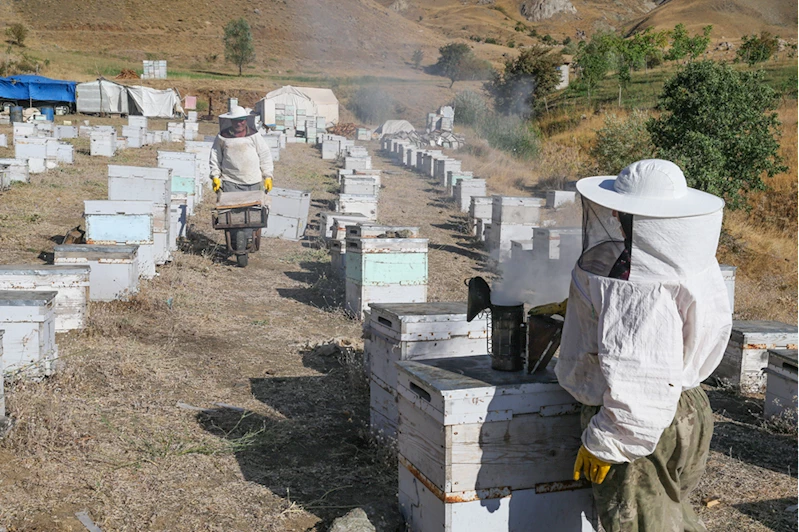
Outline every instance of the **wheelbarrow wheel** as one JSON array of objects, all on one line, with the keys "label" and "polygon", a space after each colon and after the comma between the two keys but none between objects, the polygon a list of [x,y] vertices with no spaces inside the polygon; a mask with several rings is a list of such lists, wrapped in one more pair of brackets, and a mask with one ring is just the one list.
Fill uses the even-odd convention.
[{"label": "wheelbarrow wheel", "polygon": [[237,254],[236,257],[237,265],[242,268],[247,266],[248,264],[248,255],[246,252],[242,254]]},{"label": "wheelbarrow wheel", "polygon": [[247,231],[243,230],[237,230],[235,233],[235,243],[234,250],[236,254],[236,260],[239,267],[246,267],[248,263],[247,242],[248,238]]}]

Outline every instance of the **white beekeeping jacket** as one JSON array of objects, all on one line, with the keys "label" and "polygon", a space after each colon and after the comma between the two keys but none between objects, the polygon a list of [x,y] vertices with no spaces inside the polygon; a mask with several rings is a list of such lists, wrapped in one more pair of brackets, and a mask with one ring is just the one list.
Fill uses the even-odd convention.
[{"label": "white beekeeping jacket", "polygon": [[[559,358],[555,370],[561,385],[584,405],[602,405],[582,435],[584,447],[599,458],[612,463],[628,462],[653,453],[663,431],[673,420],[681,392],[698,386],[721,362],[731,332],[731,312],[725,286],[715,255],[722,222],[722,209],[702,215],[669,218],[630,214],[632,235],[627,234],[612,210],[588,200],[584,194],[584,251],[573,272]],[[629,250],[627,279],[610,276],[625,249]]]}]

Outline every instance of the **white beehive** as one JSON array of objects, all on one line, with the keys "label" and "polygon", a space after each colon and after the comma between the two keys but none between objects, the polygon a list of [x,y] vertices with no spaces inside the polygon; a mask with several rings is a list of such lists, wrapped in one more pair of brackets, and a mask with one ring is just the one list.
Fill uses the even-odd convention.
[{"label": "white beehive", "polygon": [[735,308],[735,284],[737,267],[729,265],[720,265],[720,268],[727,290],[731,310],[734,314]]},{"label": "white beehive", "polygon": [[549,228],[537,228],[534,230],[532,254],[534,259],[549,260],[563,260],[567,262],[575,263],[581,252],[582,248],[582,227],[551,227]]},{"label": "white beehive", "polygon": [[58,292],[48,291],[0,290],[0,329],[4,330],[3,341],[3,371],[5,375],[21,374],[34,376],[51,374],[54,369],[54,363],[57,357],[57,347],[55,341],[55,298]]},{"label": "white beehive", "polygon": [[774,321],[757,321],[733,320],[732,333],[722,361],[712,376],[724,380],[734,385],[739,385],[742,391],[758,393],[763,391],[766,383],[764,371],[768,364],[768,350],[779,349],[797,349],[797,326]]},{"label": "white beehive", "polygon": [[541,210],[545,203],[544,199],[525,197],[510,197],[494,195],[492,199],[492,208],[491,227],[485,238],[493,259],[499,261],[507,260],[510,256],[510,240],[524,240],[533,238],[535,228],[539,226]]},{"label": "white beehive", "polygon": [[380,188],[376,180],[370,177],[360,177],[356,175],[343,177],[341,183],[341,194],[366,195],[377,196]]},{"label": "white beehive", "polygon": [[369,141],[371,138],[371,130],[364,128],[357,128],[356,133],[356,139],[360,141]]},{"label": "white beehive", "polygon": [[580,404],[561,388],[551,370],[530,375],[525,372],[499,372],[491,369],[489,355],[398,362],[398,392],[399,424],[398,434],[399,504],[408,529],[415,532],[442,531],[487,531],[512,530],[593,531],[596,524],[590,482],[571,480],[574,460],[581,443]]},{"label": "white beehive", "polygon": [[4,180],[10,183],[18,181],[21,182],[29,182],[30,180],[28,166],[25,160],[10,158],[0,158],[0,166],[2,169]]},{"label": "white beehive", "polygon": [[132,127],[141,128],[146,130],[148,126],[148,121],[147,117],[143,116],[139,116],[129,115],[128,118],[128,125]]},{"label": "white beehive", "polygon": [[153,230],[154,258],[155,264],[159,265],[171,260],[170,244],[175,238],[171,233],[171,218],[170,214],[171,194],[171,170],[167,168],[161,168],[126,166],[108,165],[108,199],[116,201],[134,200],[139,201],[149,201],[153,203]]},{"label": "white beehive", "polygon": [[149,279],[155,277],[155,254],[153,236],[153,203],[149,201],[116,201],[104,200],[92,201],[86,200],[84,204],[84,214],[86,229],[86,243],[98,245],[138,245],[137,261],[140,278]]},{"label": "white beehive", "polygon": [[173,250],[177,248],[177,240],[186,237],[188,215],[187,202],[187,196],[184,194],[178,194],[172,193],[170,212],[171,228],[170,235],[172,239],[171,245]]},{"label": "white beehive", "polygon": [[47,157],[47,144],[49,139],[36,137],[29,137],[25,138],[18,138],[15,142],[15,158],[20,159],[28,159],[32,158],[43,159]]},{"label": "white beehive", "polygon": [[185,152],[196,154],[196,159],[198,178],[206,189],[210,187],[210,156],[213,145],[213,142],[209,142],[197,140],[191,140],[187,139],[185,143]]},{"label": "white beehive", "polygon": [[[4,378],[2,378],[2,371],[0,371],[0,431],[3,431],[5,429],[7,421],[5,401]],[[4,330],[0,329],[0,369],[2,369],[3,351],[3,345]]]},{"label": "white beehive", "polygon": [[59,139],[72,139],[78,137],[78,130],[76,126],[62,125],[57,125],[54,129],[54,136]]},{"label": "white beehive", "polygon": [[329,246],[329,251],[331,262],[331,273],[336,278],[344,279],[346,274],[346,244],[344,240],[330,240],[328,244]]},{"label": "white beehive", "polygon": [[202,197],[203,187],[198,172],[197,154],[193,153],[181,152],[158,151],[158,168],[168,168],[172,170],[172,193],[186,193],[188,214],[192,215],[194,212],[195,205],[202,201]]},{"label": "white beehive", "polygon": [[452,302],[387,304],[375,303],[370,305],[369,342],[365,344],[365,357],[368,363],[372,393],[370,420],[372,431],[395,439],[398,420],[397,401],[397,370],[394,362],[405,360],[415,360],[485,354],[487,347],[487,330],[485,317],[479,317],[470,322],[466,321],[467,304]]},{"label": "white beehive", "polygon": [[345,309],[357,319],[362,319],[363,313],[370,303],[406,303],[425,302],[427,298],[428,264],[427,256],[429,240],[416,238],[348,238],[346,240],[346,264]]},{"label": "white beehive", "polygon": [[434,177],[443,187],[447,187],[447,177],[449,172],[453,172],[457,173],[461,171],[461,162],[462,161],[450,158],[444,158],[435,160]]},{"label": "white beehive", "polygon": [[547,191],[546,196],[546,207],[551,208],[557,208],[575,202],[576,198],[576,191],[551,190],[553,191]]},{"label": "white beehive", "polygon": [[117,245],[103,246],[95,245],[76,244],[72,245],[57,245],[54,249],[54,261],[57,266],[89,266],[89,297],[91,301],[110,301],[127,298],[138,291],[139,285],[138,246],[123,246]]},{"label": "white beehive", "polygon": [[336,211],[349,214],[356,213],[362,214],[371,221],[377,220],[378,200],[377,196],[367,195],[340,194],[335,203],[336,207]]},{"label": "white beehive", "polygon": [[764,418],[769,419],[775,416],[784,416],[796,422],[797,416],[797,349],[790,350],[768,350],[768,356],[766,394],[764,404]]},{"label": "white beehive", "polygon": [[116,142],[117,138],[115,130],[111,132],[105,131],[92,131],[90,135],[90,156],[97,156],[112,157],[115,155],[117,148]]},{"label": "white beehive", "polygon": [[447,196],[455,198],[455,187],[460,180],[470,180],[474,178],[473,174],[474,173],[460,170],[455,171],[449,170],[446,174],[445,183],[447,194]]},{"label": "white beehive", "polygon": [[344,164],[343,168],[349,170],[368,170],[372,168],[371,157],[367,156],[360,157],[356,157],[346,156],[344,159]]},{"label": "white beehive", "polygon": [[308,215],[310,207],[310,192],[275,187],[269,194],[272,203],[269,208],[268,225],[262,231],[262,236],[292,240],[299,240],[304,236],[308,220]]},{"label": "white beehive", "polygon": [[480,240],[485,240],[482,231],[478,231],[478,222],[482,221],[484,226],[487,223],[491,223],[491,219],[493,210],[491,197],[479,196],[472,196],[471,199],[469,209],[469,217],[471,234],[480,237]]},{"label": "white beehive", "polygon": [[453,188],[453,194],[455,197],[455,202],[458,206],[461,212],[468,212],[471,205],[473,197],[486,197],[486,186],[485,179],[462,179],[456,182]]},{"label": "white beehive", "polygon": [[88,307],[90,284],[90,269],[88,265],[5,265],[0,267],[0,290],[47,291],[53,291],[57,292],[55,300],[55,327],[58,332],[84,328]]},{"label": "white beehive", "polygon": [[511,262],[526,262],[532,259],[533,253],[533,242],[532,238],[527,240],[511,240]]},{"label": "white beehive", "polygon": [[346,236],[346,226],[368,221],[368,220],[363,214],[349,214],[332,211],[324,211],[320,213],[320,235],[323,240],[343,240]]}]

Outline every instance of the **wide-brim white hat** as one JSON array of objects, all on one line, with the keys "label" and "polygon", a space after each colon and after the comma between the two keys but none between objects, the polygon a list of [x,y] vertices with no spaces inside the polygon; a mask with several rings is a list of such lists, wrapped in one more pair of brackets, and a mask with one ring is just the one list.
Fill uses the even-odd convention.
[{"label": "wide-brim white hat", "polygon": [[232,120],[243,119],[248,117],[250,113],[244,108],[240,106],[232,106],[230,111],[218,116],[221,118]]},{"label": "wide-brim white hat", "polygon": [[688,187],[683,173],[677,165],[669,161],[656,159],[649,159],[636,162],[627,167],[617,176],[597,176],[580,179],[577,183],[577,190],[582,196],[599,205],[621,212],[658,218],[674,218],[696,216],[712,213],[724,208],[724,200],[714,195]]}]

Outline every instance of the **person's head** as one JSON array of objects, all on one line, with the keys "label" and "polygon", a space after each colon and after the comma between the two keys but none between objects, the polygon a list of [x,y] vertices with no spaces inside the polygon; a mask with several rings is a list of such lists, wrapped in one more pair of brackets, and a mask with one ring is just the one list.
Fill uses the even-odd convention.
[{"label": "person's head", "polygon": [[255,115],[251,114],[248,110],[240,106],[233,106],[229,112],[219,116],[220,131],[226,135],[231,134],[235,136],[243,136],[247,134],[249,129],[255,131]]}]

